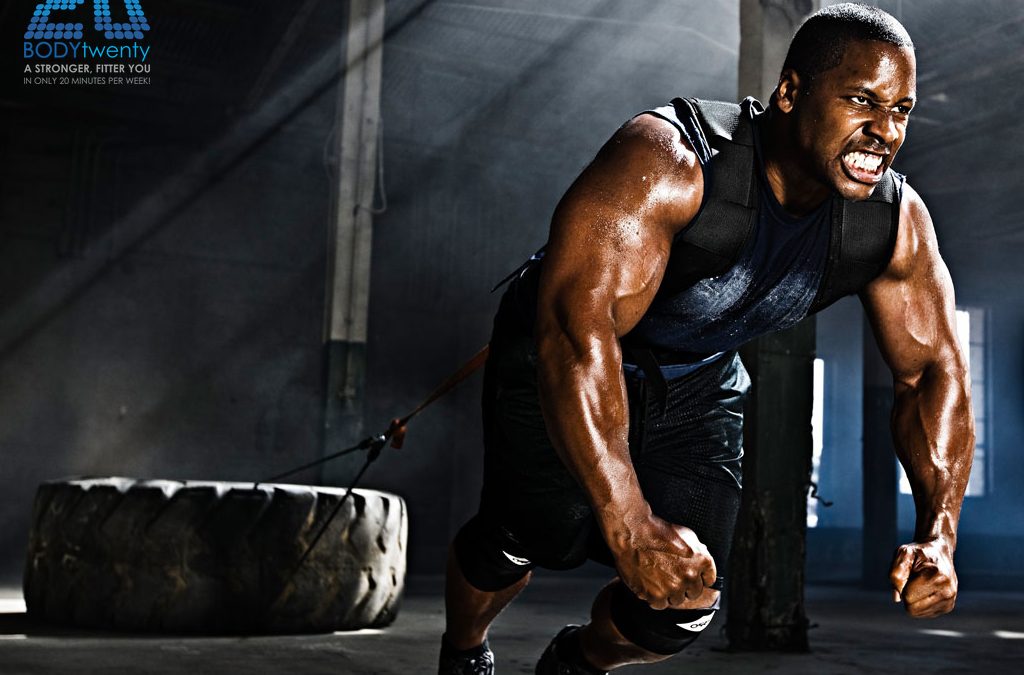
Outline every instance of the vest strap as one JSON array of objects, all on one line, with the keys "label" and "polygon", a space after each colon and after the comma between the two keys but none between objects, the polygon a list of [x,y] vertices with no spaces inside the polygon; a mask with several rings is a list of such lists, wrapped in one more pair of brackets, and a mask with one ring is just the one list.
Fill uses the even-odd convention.
[{"label": "vest strap", "polygon": [[704,143],[711,148],[712,176],[709,198],[696,218],[678,234],[673,245],[673,263],[666,271],[659,292],[673,294],[693,285],[702,279],[718,276],[735,265],[743,251],[756,217],[757,191],[757,171],[751,119],[764,110],[759,103],[750,97],[740,104],[676,98],[672,102],[678,116],[695,118]]},{"label": "vest strap", "polygon": [[[679,98],[673,99],[671,107],[658,110],[673,112],[677,120],[696,120],[696,130],[700,135],[698,153],[710,147],[711,163],[709,197],[697,217],[676,236],[670,262],[658,291],[659,295],[674,295],[704,279],[719,276],[733,267],[742,254],[757,217],[758,191],[757,160],[754,147],[753,117],[764,110],[759,102],[749,97],[740,104]],[[890,170],[877,185],[870,198],[861,202],[852,202],[837,196],[833,198],[833,216],[826,267],[818,292],[809,310],[809,315],[819,311],[844,296],[856,293],[885,270],[892,256],[898,231],[899,209],[903,176]]]},{"label": "vest strap", "polygon": [[898,231],[900,196],[903,176],[888,170],[869,198],[861,202],[852,202],[837,196],[833,197],[832,222],[826,268],[818,292],[807,314],[816,313],[845,296],[855,294],[884,271],[892,257]]}]

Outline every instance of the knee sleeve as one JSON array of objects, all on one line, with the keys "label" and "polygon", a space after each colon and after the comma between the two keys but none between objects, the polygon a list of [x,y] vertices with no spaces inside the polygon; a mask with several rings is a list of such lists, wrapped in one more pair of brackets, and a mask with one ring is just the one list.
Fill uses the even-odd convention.
[{"label": "knee sleeve", "polygon": [[464,577],[475,588],[482,591],[493,592],[507,588],[521,579],[535,567],[535,563],[523,555],[517,544],[498,527],[489,525],[478,514],[465,524],[456,535],[454,542],[455,555]]},{"label": "knee sleeve", "polygon": [[619,583],[613,592],[611,600],[611,617],[617,629],[626,639],[649,652],[665,655],[676,654],[693,642],[710,623],[719,605],[717,599],[713,607],[697,609],[672,609],[656,610],[638,598],[624,584]]}]

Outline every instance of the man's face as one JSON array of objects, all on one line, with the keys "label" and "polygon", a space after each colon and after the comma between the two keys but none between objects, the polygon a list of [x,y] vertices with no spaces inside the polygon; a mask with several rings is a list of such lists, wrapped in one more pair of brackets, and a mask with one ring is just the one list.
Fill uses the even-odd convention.
[{"label": "man's face", "polygon": [[912,51],[887,43],[875,41],[850,41],[840,65],[817,76],[808,90],[797,97],[794,108],[797,113],[797,142],[813,173],[846,199],[859,200],[867,198],[892,162],[905,137],[908,115],[916,99],[916,62]]}]

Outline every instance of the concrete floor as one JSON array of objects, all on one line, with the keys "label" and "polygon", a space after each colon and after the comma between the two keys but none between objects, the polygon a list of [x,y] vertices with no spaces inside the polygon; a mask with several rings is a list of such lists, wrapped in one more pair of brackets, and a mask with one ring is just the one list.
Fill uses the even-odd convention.
[{"label": "concrete floor", "polygon": [[[340,634],[243,638],[229,637],[138,636],[38,626],[28,622],[18,589],[0,590],[0,675],[78,674],[229,675],[317,675],[434,673],[444,610],[436,579],[411,580],[410,590],[396,623],[386,630]],[[764,673],[849,675],[869,673],[1015,673],[1024,668],[1024,593],[973,592],[963,588],[954,614],[931,621],[912,621],[881,592],[867,593],[842,587],[814,587],[807,590],[807,612],[813,624],[811,654],[726,653],[721,629],[725,616],[721,611],[700,641],[676,658],[653,666],[627,668],[619,672],[678,673]],[[509,610],[500,617],[490,633],[499,675],[529,674],[549,638],[565,623],[585,620],[589,599],[601,584],[598,579],[541,574]]]}]

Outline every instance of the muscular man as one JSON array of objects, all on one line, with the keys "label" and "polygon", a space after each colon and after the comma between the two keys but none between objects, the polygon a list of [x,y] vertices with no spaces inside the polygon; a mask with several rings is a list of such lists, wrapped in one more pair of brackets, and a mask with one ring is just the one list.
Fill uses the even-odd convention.
[{"label": "muscular man", "polygon": [[612,565],[619,575],[596,596],[589,625],[563,628],[540,658],[537,674],[600,673],[626,664],[657,662],[683,649],[709,623],[717,604],[740,497],[742,404],[750,382],[734,350],[756,336],[787,327],[844,295],[858,292],[894,380],[893,437],[912,485],[918,514],[914,542],[898,548],[890,574],[895,599],[914,617],[934,617],[952,609],[958,587],[953,561],[959,512],[973,457],[974,437],[967,367],[956,337],[953,288],[937,247],[931,219],[919,195],[889,168],[903,141],[915,98],[915,59],[912,41],[897,20],[876,8],[846,4],[828,7],[807,20],[795,36],[767,112],[751,99],[738,106],[685,99],[635,117],[620,128],[566,193],[554,213],[549,240],[506,291],[496,318],[485,378],[485,476],[480,511],[457,535],[449,555],[446,592],[447,624],[441,651],[441,673],[492,673],[494,660],[485,637],[490,623],[526,584],[532,567],[570,569],[589,557]]}]

